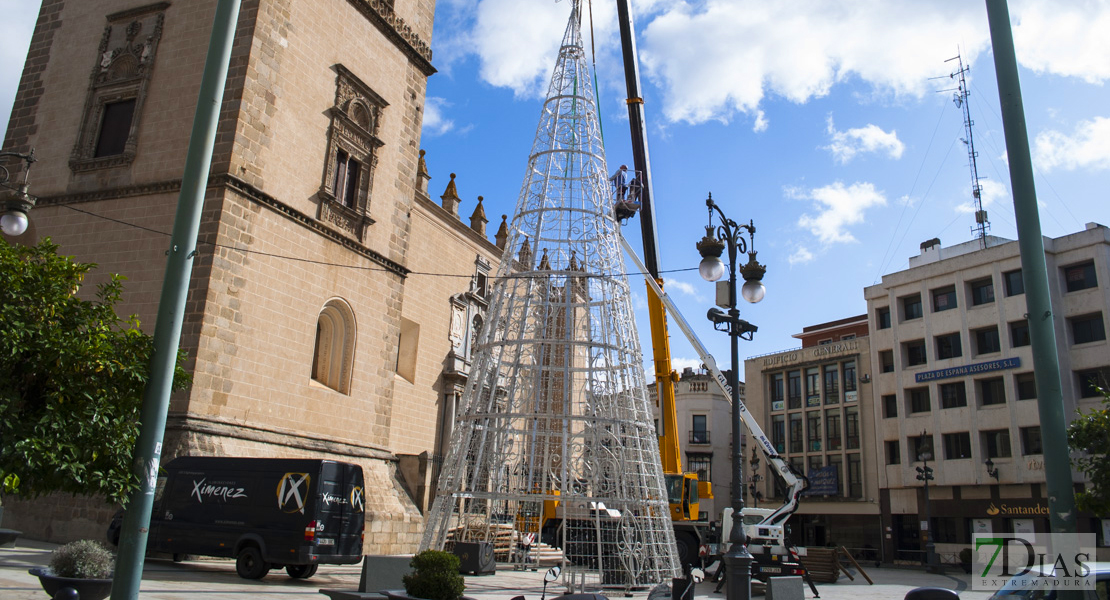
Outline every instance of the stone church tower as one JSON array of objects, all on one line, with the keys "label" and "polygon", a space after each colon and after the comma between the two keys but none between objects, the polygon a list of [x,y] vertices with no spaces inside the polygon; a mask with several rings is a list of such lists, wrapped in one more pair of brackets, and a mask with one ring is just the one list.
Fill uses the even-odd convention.
[{"label": "stone church tower", "polygon": [[[473,327],[480,326],[486,306],[487,274],[496,270],[502,250],[485,236],[487,219],[479,201],[464,224],[453,174],[442,204],[430,199],[428,174],[419,144],[427,78],[435,72],[429,47],[435,0],[243,0],[213,158],[182,340],[194,384],[172,398],[163,461],[184,454],[239,456],[310,456],[358,462],[364,469],[368,494],[366,538],[367,553],[413,552],[421,536],[436,464],[453,419],[456,398],[466,378]],[[128,277],[121,314],[137,314],[148,332],[153,330],[171,230],[216,0],[43,0],[3,149],[36,153],[31,193],[38,198],[27,232],[8,242],[32,244],[49,235],[65,254],[100,265],[88,290],[111,272]],[[6,498],[7,513],[31,537],[55,540],[102,536],[114,506],[61,496],[33,503]]]}]

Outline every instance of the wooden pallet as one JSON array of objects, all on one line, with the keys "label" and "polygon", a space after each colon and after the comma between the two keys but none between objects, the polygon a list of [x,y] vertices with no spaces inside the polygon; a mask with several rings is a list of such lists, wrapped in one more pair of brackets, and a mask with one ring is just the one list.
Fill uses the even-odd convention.
[{"label": "wooden pallet", "polygon": [[[494,554],[496,562],[514,562],[514,551],[519,548],[523,535],[509,524],[496,524],[491,527],[492,538],[490,542],[494,545]],[[530,557],[541,564],[547,565],[560,564],[563,559],[562,550],[537,542],[531,546]],[[460,527],[455,528],[449,531],[445,543],[444,549],[450,552],[456,539],[467,540],[483,540],[486,527],[484,524],[467,529]]]},{"label": "wooden pallet", "polygon": [[810,578],[817,583],[834,583],[839,579],[840,569],[838,554],[838,549],[832,548],[814,548],[810,547],[806,549],[806,555],[799,557],[802,564],[809,574]]}]

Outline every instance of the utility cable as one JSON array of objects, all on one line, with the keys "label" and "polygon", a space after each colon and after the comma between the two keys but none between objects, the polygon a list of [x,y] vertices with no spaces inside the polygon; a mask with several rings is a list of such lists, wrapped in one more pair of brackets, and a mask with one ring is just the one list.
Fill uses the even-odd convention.
[{"label": "utility cable", "polygon": [[[357,270],[362,271],[396,273],[391,269],[341,264],[312,259],[272,253],[198,239],[197,244],[219,249],[224,249],[253,255],[324,266]],[[80,209],[70,205],[59,205],[65,208],[92,217],[169,238],[171,233]],[[406,276],[420,276],[465,279],[470,279],[474,275],[414,271],[410,271]],[[529,275],[517,274],[493,279],[517,279],[534,278],[542,275]],[[662,271],[660,273],[675,273],[696,271],[698,267],[689,267]],[[600,278],[609,276],[597,274],[573,274],[579,278]],[[629,276],[648,276],[647,272],[625,272]],[[556,275],[564,272],[555,271]]]},{"label": "utility cable", "polygon": [[[940,126],[943,120],[947,107],[947,101],[941,104],[941,109],[938,119],[926,150],[910,190],[906,196],[907,199],[911,198],[925,165],[925,162],[930,152]],[[881,277],[882,272],[888,264],[888,260],[893,260],[893,249],[895,238],[900,227],[903,218],[908,207],[908,203],[904,203],[898,221],[892,231],[891,238],[885,251],[881,262],[879,266],[879,272],[874,279],[874,283],[878,283]]]}]

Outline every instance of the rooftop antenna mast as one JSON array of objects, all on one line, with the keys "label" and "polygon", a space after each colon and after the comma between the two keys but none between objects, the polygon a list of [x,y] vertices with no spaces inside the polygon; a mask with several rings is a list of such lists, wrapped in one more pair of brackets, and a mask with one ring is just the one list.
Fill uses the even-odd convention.
[{"label": "rooftop antenna mast", "polygon": [[956,60],[958,64],[958,71],[951,73],[950,78],[958,78],[958,85],[953,96],[953,100],[957,107],[961,108],[964,116],[965,138],[961,140],[967,148],[972,185],[972,193],[975,204],[975,225],[971,230],[979,239],[981,249],[987,249],[986,233],[990,227],[987,212],[983,208],[981,195],[982,189],[977,170],[977,153],[974,146],[973,133],[973,127],[974,123],[970,116],[968,97],[970,95],[965,76],[970,67],[962,63],[962,56],[958,53],[957,56],[946,61]]}]

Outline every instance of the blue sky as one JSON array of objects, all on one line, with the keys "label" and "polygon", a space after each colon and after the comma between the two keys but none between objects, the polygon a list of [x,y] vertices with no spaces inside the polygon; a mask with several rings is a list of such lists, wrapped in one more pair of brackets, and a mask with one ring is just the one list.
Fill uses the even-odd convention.
[{"label": "blue sky", "polygon": [[[714,332],[703,316],[712,303],[713,286],[698,277],[695,244],[704,232],[708,192],[735,221],[755,220],[758,259],[768,266],[765,301],[742,307],[742,317],[760,327],[753,342],[742,342],[742,358],[798,346],[792,336],[806,326],[865,313],[863,288],[906,266],[922,241],[938,236],[946,246],[973,239],[969,167],[962,113],[952,101],[956,53],[969,65],[970,104],[983,195],[993,235],[1017,239],[984,2],[960,0],[771,0],[634,0],[663,269],[669,291],[720,363],[728,360],[727,336]],[[433,48],[438,72],[429,81],[422,148],[426,148],[433,195],[439,195],[454,171],[466,216],[482,194],[492,230],[516,205],[545,90],[570,8],[570,0],[438,0]],[[1010,0],[1043,232],[1054,237],[1077,231],[1090,221],[1110,225],[1110,29],[1110,3],[1103,0]],[[609,165],[632,162],[614,2],[593,2],[592,25],[600,103]],[[37,9],[37,1],[0,0],[0,113],[6,122]],[[672,326],[672,353],[678,367],[698,364],[694,353]],[[650,356],[643,286],[634,280],[644,352]],[[636,220],[624,228],[634,248],[641,248]],[[591,40],[588,14],[584,35]]]}]

